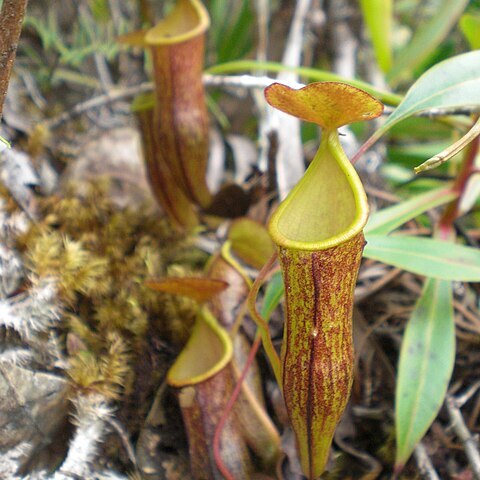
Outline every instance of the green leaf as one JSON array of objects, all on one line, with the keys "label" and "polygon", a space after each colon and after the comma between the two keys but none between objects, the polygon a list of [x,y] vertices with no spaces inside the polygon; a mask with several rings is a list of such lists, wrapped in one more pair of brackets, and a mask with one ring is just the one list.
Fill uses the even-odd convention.
[{"label": "green leaf", "polygon": [[480,253],[479,249],[433,239],[413,236],[397,236],[367,235],[367,244],[364,251],[364,257],[380,261],[417,274],[446,280],[457,281],[476,282],[480,281]]},{"label": "green leaf", "polygon": [[276,272],[272,277],[266,289],[264,297],[263,304],[261,311],[262,318],[268,321],[272,313],[275,309],[279,303],[284,294],[284,286],[282,277],[281,272]]},{"label": "green leaf", "polygon": [[241,217],[232,223],[228,232],[228,240],[230,240],[232,249],[238,257],[249,265],[259,269],[265,264],[275,251],[275,247],[264,225],[245,217]]},{"label": "green leaf", "polygon": [[479,36],[480,28],[480,15],[466,14],[461,17],[459,24],[461,30],[463,34],[466,38],[469,43],[472,50],[480,49],[480,34]]},{"label": "green leaf", "polygon": [[432,108],[455,108],[480,104],[480,51],[472,51],[451,58],[439,63],[427,71],[414,83],[401,103],[379,130],[382,134],[395,124],[408,117]]},{"label": "green leaf", "polygon": [[436,10],[434,15],[426,22],[421,22],[421,27],[417,29],[412,39],[401,53],[395,58],[392,70],[388,73],[387,78],[390,84],[396,84],[405,71],[410,71],[421,64],[435,49],[445,38],[457,22],[458,19],[463,12],[469,0],[443,0]]},{"label": "green leaf", "polygon": [[422,75],[411,87],[403,100],[386,121],[362,146],[352,160],[352,164],[388,130],[397,123],[413,115],[435,108],[449,109],[480,105],[480,49],[453,57],[437,64]]},{"label": "green leaf", "polygon": [[449,281],[427,278],[423,291],[405,331],[400,354],[396,392],[395,413],[396,435],[397,441],[396,466],[399,471],[406,462],[415,448],[434,420],[443,402],[454,365],[455,351],[455,335],[452,287]]},{"label": "green leaf", "polygon": [[447,203],[455,199],[459,195],[452,191],[451,187],[441,187],[416,196],[410,199],[387,208],[378,211],[371,214],[363,232],[375,235],[387,235],[400,226],[421,214],[431,209]]},{"label": "green leaf", "polygon": [[209,11],[212,19],[210,36],[213,49],[216,53],[217,61],[221,63],[237,58],[245,56],[251,48],[252,44],[252,31],[255,24],[254,16],[251,7],[251,3],[247,0],[214,0],[210,2]]},{"label": "green leaf", "polygon": [[360,4],[365,22],[369,32],[378,64],[383,72],[387,72],[391,68],[392,60],[391,30],[392,26],[392,0],[360,0]]}]

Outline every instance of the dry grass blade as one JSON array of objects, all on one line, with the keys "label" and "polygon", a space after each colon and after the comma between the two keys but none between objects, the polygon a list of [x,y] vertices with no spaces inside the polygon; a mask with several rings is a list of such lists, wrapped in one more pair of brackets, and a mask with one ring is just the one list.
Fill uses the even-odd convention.
[{"label": "dry grass blade", "polygon": [[468,132],[460,139],[441,152],[435,155],[418,166],[414,168],[416,174],[433,169],[441,165],[460,152],[471,142],[480,135],[480,117]]}]

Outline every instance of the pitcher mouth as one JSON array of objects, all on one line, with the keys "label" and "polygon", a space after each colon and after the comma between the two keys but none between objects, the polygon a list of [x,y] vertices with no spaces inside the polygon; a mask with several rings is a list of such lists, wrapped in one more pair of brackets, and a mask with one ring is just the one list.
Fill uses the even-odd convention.
[{"label": "pitcher mouth", "polygon": [[179,0],[172,12],[152,28],[148,30],[145,36],[145,43],[150,46],[168,45],[183,42],[191,39],[203,33],[208,29],[210,22],[208,11],[199,0]]},{"label": "pitcher mouth", "polygon": [[309,251],[326,249],[342,244],[360,233],[365,226],[368,216],[368,202],[361,181],[350,162],[341,149],[336,131],[324,131],[322,140],[318,152],[304,176],[273,215],[269,223],[269,231],[275,243],[281,247]]},{"label": "pitcher mouth", "polygon": [[230,362],[233,353],[231,340],[228,334],[224,329],[220,327],[217,321],[206,307],[200,311],[191,336],[186,345],[168,372],[167,379],[168,384],[174,387],[183,387],[200,383],[210,378],[219,372]]}]

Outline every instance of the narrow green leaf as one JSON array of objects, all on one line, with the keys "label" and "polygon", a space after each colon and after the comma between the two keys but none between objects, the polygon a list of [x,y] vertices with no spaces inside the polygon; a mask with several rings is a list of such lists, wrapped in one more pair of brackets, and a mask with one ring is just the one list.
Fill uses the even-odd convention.
[{"label": "narrow green leaf", "polygon": [[262,309],[261,310],[261,314],[262,318],[268,321],[271,315],[279,303],[284,294],[284,286],[281,273],[280,271],[273,275],[265,291]]},{"label": "narrow green leaf", "polygon": [[480,104],[480,51],[474,51],[458,55],[437,64],[422,75],[408,91],[404,99],[380,129],[381,135],[392,126],[405,118],[432,108],[455,108]]},{"label": "narrow green leaf", "polygon": [[441,187],[416,196],[410,199],[375,212],[371,214],[364,230],[365,234],[378,235],[387,235],[400,226],[421,214],[431,209],[447,203],[455,199],[459,195],[452,191],[451,187]]},{"label": "narrow green leaf", "polygon": [[[222,63],[231,59],[240,58],[247,54],[252,45],[253,32],[252,32],[255,21],[251,8],[251,3],[247,0],[242,0],[240,10],[236,16],[234,25],[230,25],[226,34],[220,40],[218,47],[218,53],[219,61]],[[234,0],[233,4],[239,8],[239,2]],[[225,16],[222,21],[225,23]],[[229,13],[227,17],[231,14]]]},{"label": "narrow green leaf", "polygon": [[410,71],[421,64],[435,49],[445,38],[453,27],[456,25],[458,19],[463,12],[469,0],[443,0],[436,10],[433,16],[426,22],[422,22],[421,27],[417,29],[412,39],[401,53],[395,58],[392,70],[388,73],[387,78],[390,84],[395,84],[406,70]]},{"label": "narrow green leaf", "polygon": [[392,0],[360,0],[360,4],[365,22],[368,29],[378,64],[383,72],[387,72],[391,68],[392,62],[391,30],[392,26]]},{"label": "narrow green leaf", "polygon": [[433,108],[449,109],[480,105],[480,50],[474,51],[455,56],[437,64],[422,75],[411,87],[403,100],[386,121],[362,146],[352,160],[352,164],[387,131],[397,123],[411,116]]},{"label": "narrow green leaf", "polygon": [[423,291],[405,331],[400,353],[396,394],[395,417],[397,445],[396,466],[398,470],[406,463],[416,445],[427,431],[435,418],[443,402],[454,365],[455,351],[455,338],[454,315],[452,304],[453,299],[451,283],[447,281],[427,278]]},{"label": "narrow green leaf", "polygon": [[254,17],[252,12],[251,3],[247,0],[215,0],[210,2],[209,9],[212,21],[211,31],[209,36],[214,47],[218,62],[223,62],[246,55],[251,47],[252,39],[252,29],[254,26]]},{"label": "narrow green leaf", "polygon": [[433,239],[413,236],[397,236],[367,235],[367,244],[364,251],[364,256],[417,274],[445,280],[457,281],[476,282],[480,281],[480,253],[479,249]]},{"label": "narrow green leaf", "polygon": [[407,93],[403,101],[390,116],[380,130],[384,131],[405,118],[432,108],[452,108],[480,104],[480,50],[461,54],[439,63],[425,72],[413,85]]},{"label": "narrow green leaf", "polygon": [[461,17],[459,24],[461,30],[463,34],[466,38],[469,43],[472,50],[480,49],[480,34],[479,36],[480,28],[480,15],[466,14]]}]

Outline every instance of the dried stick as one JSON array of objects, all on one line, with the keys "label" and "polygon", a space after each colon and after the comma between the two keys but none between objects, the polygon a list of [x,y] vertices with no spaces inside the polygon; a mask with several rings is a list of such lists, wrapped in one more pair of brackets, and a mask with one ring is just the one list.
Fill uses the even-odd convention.
[{"label": "dried stick", "polygon": [[466,425],[461,412],[457,404],[457,400],[451,395],[447,394],[445,403],[448,414],[449,415],[452,427],[455,433],[462,443],[473,474],[473,478],[476,480],[480,480],[480,454],[478,448],[478,442],[471,434]]},{"label": "dried stick", "polygon": [[415,447],[414,454],[415,458],[417,462],[418,467],[422,477],[428,480],[441,480],[434,468],[428,455],[424,445],[420,443]]},{"label": "dried stick", "polygon": [[107,424],[111,426],[115,430],[119,437],[127,453],[129,459],[134,466],[136,471],[139,471],[138,464],[136,457],[134,448],[130,440],[127,432],[120,422],[113,418],[108,418],[108,416],[105,420]]},{"label": "dried stick", "polygon": [[153,83],[147,82],[142,84],[111,91],[75,105],[72,109],[45,121],[45,126],[48,128],[53,129],[58,127],[64,123],[69,121],[73,118],[82,114],[92,109],[108,105],[111,103],[133,97],[141,93],[153,91]]},{"label": "dried stick", "polygon": [[[79,103],[69,110],[49,119],[45,120],[44,124],[48,128],[53,129],[57,128],[76,117],[87,112],[92,109],[102,107],[120,101],[134,97],[139,94],[153,91],[153,82],[145,82],[133,86],[118,88],[112,88],[108,93],[100,95]],[[205,73],[203,76],[204,86],[213,88],[217,87],[226,89],[259,90],[264,89],[279,80],[266,76],[254,76],[249,74],[239,75],[217,75]],[[414,116],[422,117],[432,117],[443,116],[451,114],[460,115],[469,114],[480,110],[477,106],[470,109],[458,109],[446,111],[447,110],[434,109],[419,113]],[[372,192],[376,195],[389,201],[398,201],[398,199],[376,189],[367,186],[366,188],[368,193]],[[304,84],[296,81],[282,81],[282,83],[296,89],[304,87]],[[385,114],[391,114],[394,109],[388,109]]]},{"label": "dried stick", "polygon": [[8,87],[11,72],[15,57],[27,4],[27,0],[4,0],[2,6],[0,14],[0,120],[3,112],[3,107]]}]

